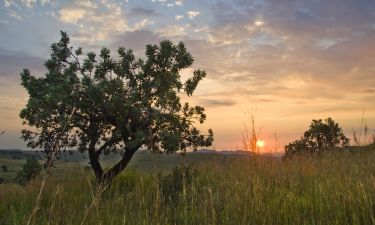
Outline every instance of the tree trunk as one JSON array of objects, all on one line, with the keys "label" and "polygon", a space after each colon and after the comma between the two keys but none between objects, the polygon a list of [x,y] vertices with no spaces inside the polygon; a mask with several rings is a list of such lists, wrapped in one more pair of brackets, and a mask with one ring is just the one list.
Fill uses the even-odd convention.
[{"label": "tree trunk", "polygon": [[138,148],[134,149],[126,149],[123,158],[114,166],[104,174],[102,176],[100,180],[99,181],[101,185],[105,186],[110,184],[115,177],[116,176],[122,171],[125,169],[131,159]]},{"label": "tree trunk", "polygon": [[88,153],[89,153],[90,163],[96,177],[96,179],[100,181],[103,175],[103,170],[99,161],[99,156],[96,154],[95,149],[95,142],[92,141],[89,146]]}]

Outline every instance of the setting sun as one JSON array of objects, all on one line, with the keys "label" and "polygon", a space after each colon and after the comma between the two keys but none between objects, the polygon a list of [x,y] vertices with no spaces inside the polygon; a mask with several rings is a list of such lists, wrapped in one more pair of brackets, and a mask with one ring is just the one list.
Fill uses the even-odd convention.
[{"label": "setting sun", "polygon": [[262,140],[257,140],[256,145],[258,148],[263,148],[265,146],[265,142]]}]

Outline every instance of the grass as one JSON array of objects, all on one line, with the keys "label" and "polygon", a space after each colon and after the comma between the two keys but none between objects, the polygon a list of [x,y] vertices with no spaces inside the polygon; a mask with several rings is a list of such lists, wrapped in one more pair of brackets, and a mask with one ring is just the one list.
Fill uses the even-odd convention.
[{"label": "grass", "polygon": [[[303,157],[284,162],[277,158],[260,158],[216,156],[212,159],[198,160],[208,155],[197,155],[187,160],[195,160],[200,162],[186,168],[175,170],[169,174],[164,171],[146,172],[137,167],[124,171],[114,182],[110,189],[100,196],[97,194],[92,175],[80,165],[57,168],[53,176],[48,177],[41,195],[39,208],[31,219],[30,224],[147,224],[257,224],[375,224],[375,150],[351,153],[331,153],[315,159]],[[35,205],[42,181],[36,180],[24,187],[13,184],[0,184],[0,224],[26,224]],[[159,169],[164,165],[156,163]]]}]

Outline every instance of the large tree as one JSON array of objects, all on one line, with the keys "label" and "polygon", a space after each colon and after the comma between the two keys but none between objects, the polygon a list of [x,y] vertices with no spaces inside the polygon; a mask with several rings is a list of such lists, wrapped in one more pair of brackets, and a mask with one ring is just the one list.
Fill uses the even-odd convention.
[{"label": "large tree", "polygon": [[[182,42],[176,45],[167,40],[162,42],[158,45],[147,45],[144,59],[136,59],[132,50],[121,47],[117,50],[118,56],[114,59],[110,54],[110,49],[102,48],[98,58],[94,52],[88,52],[84,57],[82,48],[74,49],[69,45],[70,41],[68,35],[63,31],[59,42],[51,45],[51,54],[45,65],[47,72],[45,76],[37,77],[30,75],[30,71],[25,68],[21,74],[22,83],[29,95],[27,106],[19,113],[25,124],[33,128],[22,130],[22,137],[30,148],[39,148],[45,150],[47,161],[47,166],[53,162],[54,157],[66,148],[76,148],[81,151],[88,151],[91,166],[100,184],[109,184],[117,174],[121,172],[127,165],[136,151],[143,147],[155,152],[161,152],[172,153],[178,151],[184,152],[190,149],[196,150],[199,146],[211,146],[213,141],[213,133],[210,128],[207,135],[202,135],[195,125],[197,122],[202,123],[207,119],[202,106],[191,107],[188,103],[181,104],[180,99],[181,95],[191,96],[199,83],[206,75],[205,71],[195,70],[192,77],[182,83],[180,75],[181,70],[190,67],[193,62],[193,57],[186,49]],[[104,171],[100,163],[100,154],[111,151],[123,151],[123,156],[120,161],[107,171]]]},{"label": "large tree", "polygon": [[322,119],[316,120],[312,120],[309,130],[304,132],[304,136],[297,140],[285,146],[285,158],[299,153],[312,153],[310,154],[320,153],[327,150],[331,150],[335,149],[339,147],[344,147],[349,145],[349,140],[343,133],[342,129],[333,119],[329,117],[323,121]]}]

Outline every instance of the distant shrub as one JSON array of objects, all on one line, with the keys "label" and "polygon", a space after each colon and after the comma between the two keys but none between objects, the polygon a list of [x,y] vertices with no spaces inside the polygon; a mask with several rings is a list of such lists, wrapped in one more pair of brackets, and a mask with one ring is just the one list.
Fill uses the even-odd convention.
[{"label": "distant shrub", "polygon": [[285,152],[284,159],[300,153],[318,154],[324,151],[338,149],[336,148],[349,146],[349,139],[344,135],[341,127],[331,118],[328,118],[323,121],[322,119],[316,120],[312,120],[309,130],[305,131],[304,136],[297,140],[285,146]]},{"label": "distant shrub", "polygon": [[1,165],[1,168],[3,172],[8,172],[8,167],[5,165]]},{"label": "distant shrub", "polygon": [[4,179],[0,177],[0,184],[4,183],[6,181]]},{"label": "distant shrub", "polygon": [[39,176],[42,169],[42,166],[35,157],[31,157],[26,160],[25,164],[23,164],[22,169],[22,170],[17,173],[17,175],[15,179],[19,184],[25,185],[25,184]]}]

